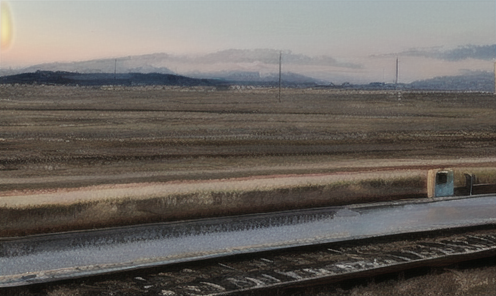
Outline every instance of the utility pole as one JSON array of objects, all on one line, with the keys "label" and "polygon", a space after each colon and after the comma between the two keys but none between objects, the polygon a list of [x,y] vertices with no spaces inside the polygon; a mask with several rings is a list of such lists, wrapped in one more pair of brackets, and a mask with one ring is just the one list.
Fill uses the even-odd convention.
[{"label": "utility pole", "polygon": [[395,83],[397,86],[399,79],[399,60],[397,56],[396,63],[396,74]]},{"label": "utility pole", "polygon": [[[398,90],[399,74],[399,60],[397,56],[396,63],[396,71],[395,86],[395,90]],[[401,91],[398,91],[397,94],[398,100],[400,101],[402,97]]]},{"label": "utility pole", "polygon": [[282,82],[281,75],[281,65],[282,57],[282,53],[280,50],[279,63],[279,94],[278,99],[279,97],[279,102],[281,102],[281,80]]},{"label": "utility pole", "polygon": [[115,59],[114,68],[114,80],[116,80],[116,69],[117,59]]},{"label": "utility pole", "polygon": [[494,69],[495,83],[494,88],[495,86],[494,93],[496,96],[496,60],[494,63]]}]

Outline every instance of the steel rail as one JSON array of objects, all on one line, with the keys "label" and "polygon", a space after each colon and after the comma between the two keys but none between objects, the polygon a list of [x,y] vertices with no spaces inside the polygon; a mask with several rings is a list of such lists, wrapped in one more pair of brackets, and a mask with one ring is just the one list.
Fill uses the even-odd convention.
[{"label": "steel rail", "polygon": [[[496,230],[489,232],[479,232],[450,235],[437,235],[407,241],[390,237],[391,242],[350,242],[346,244],[334,243],[317,246],[310,250],[298,249],[281,252],[274,252],[267,254],[253,254],[243,260],[228,259],[217,262],[211,262],[155,275],[162,278],[161,291],[163,295],[238,295],[245,292],[265,294],[270,294],[265,292],[272,290],[332,283],[352,279],[377,276],[382,274],[397,272],[409,269],[428,266],[444,266],[459,262],[487,257],[496,255]],[[144,281],[150,278],[145,276]]]},{"label": "steel rail", "polygon": [[[400,234],[377,238],[324,244],[225,257],[163,266],[129,272],[120,272],[103,276],[97,276],[67,281],[44,284],[34,289],[55,290],[64,289],[68,291],[81,289],[82,293],[89,292],[96,295],[107,294],[110,289],[132,291],[132,295],[260,295],[281,294],[287,289],[299,288],[317,285],[330,284],[347,280],[368,279],[385,274],[391,274],[418,268],[452,266],[456,263],[489,257],[493,258],[496,254],[496,224],[482,226],[423,232],[404,235]],[[0,294],[6,293],[6,295],[29,294],[32,288],[26,286],[0,289]]]}]

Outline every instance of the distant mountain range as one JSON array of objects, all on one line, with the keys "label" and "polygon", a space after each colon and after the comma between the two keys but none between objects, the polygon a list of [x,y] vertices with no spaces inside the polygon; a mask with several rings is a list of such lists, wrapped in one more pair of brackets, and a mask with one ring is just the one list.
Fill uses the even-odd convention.
[{"label": "distant mountain range", "polygon": [[415,81],[409,84],[408,88],[412,89],[427,90],[440,90],[463,91],[476,91],[495,92],[495,78],[494,73],[485,71],[467,71],[466,73],[456,76],[450,76],[436,77],[431,79]]},{"label": "distant mountain range", "polygon": [[1,69],[0,75],[8,75],[41,71],[59,71],[85,73],[149,73],[172,74],[176,74],[166,67],[161,65],[160,62],[169,56],[166,54],[156,54],[154,55],[146,55],[131,57],[123,57],[115,59],[100,59],[85,61],[61,63],[48,63],[35,65],[19,69],[13,70]]},{"label": "distant mountain range", "polygon": [[43,84],[92,86],[113,85],[169,85],[192,86],[219,86],[225,84],[223,81],[208,79],[198,79],[182,76],[170,74],[148,73],[149,74],[137,73],[118,74],[104,73],[80,73],[61,71],[35,71],[37,72],[25,73],[0,77],[0,84]]},{"label": "distant mountain range", "polygon": [[[125,85],[129,86],[146,85],[206,86],[213,86],[223,88],[233,85],[278,86],[278,75],[273,74],[262,76],[257,72],[228,72],[205,74],[198,74],[198,77],[189,77],[171,74],[149,73],[116,73],[81,73],[61,71],[36,71],[36,72],[17,74],[0,77],[0,84],[46,84],[92,86],[113,85]],[[445,76],[398,85],[375,82],[367,84],[354,84],[345,83],[337,86],[331,83],[324,83],[315,79],[292,73],[284,73],[282,77],[283,87],[312,87],[358,89],[369,89],[373,90],[386,89],[451,91],[475,91],[494,92],[494,74],[490,72],[478,71],[480,72],[470,72],[457,76]]]},{"label": "distant mountain range", "polygon": [[450,61],[458,61],[466,59],[473,59],[490,61],[496,59],[496,44],[486,45],[479,45],[467,44],[469,45],[460,46],[456,48],[450,49],[443,49],[443,47],[438,47],[423,49],[416,48],[412,48],[406,51],[396,53],[392,53],[383,55],[373,55],[376,56],[391,56],[389,57],[407,56],[424,57],[443,60]]},{"label": "distant mountain range", "polygon": [[[224,70],[227,69],[237,71],[243,71],[255,65],[257,68],[274,70],[274,65],[278,65],[281,51],[269,49],[256,49],[252,50],[230,49],[209,54],[201,55],[172,55],[165,53],[160,53],[114,58],[99,59],[84,61],[60,63],[61,62],[40,64],[14,70],[8,69],[0,69],[0,76],[32,72],[39,71],[63,71],[85,73],[148,73],[175,74],[176,71],[171,71],[176,67],[191,69],[181,72],[187,75],[189,71],[199,71],[198,68],[220,64],[225,65]],[[331,66],[358,69],[362,67],[361,65],[339,61],[329,56],[324,56],[312,57],[300,54],[295,54],[290,51],[282,51],[283,65],[308,65]]]},{"label": "distant mountain range", "polygon": [[[256,49],[250,50],[230,49],[209,54],[193,56],[184,56],[162,53],[64,63],[49,63],[36,65],[18,69],[0,69],[0,75],[1,81],[20,81],[42,83],[61,83],[65,81],[70,84],[88,85],[92,84],[113,84],[118,80],[120,84],[157,84],[198,85],[209,83],[250,84],[255,85],[276,85],[279,78],[277,74],[280,51],[271,49]],[[312,57],[300,54],[295,54],[290,51],[282,51],[283,70],[282,77],[283,85],[291,87],[305,87],[315,85],[321,85],[331,87],[336,86],[329,80],[346,81],[364,81],[359,79],[354,80],[353,71],[361,72],[363,65],[339,61],[329,56]],[[403,84],[399,87],[407,89],[442,90],[494,91],[494,77],[493,72],[473,71],[454,76],[448,76],[416,81],[409,84]],[[471,53],[486,57],[486,52],[494,47],[482,48],[465,47],[449,53],[457,57]],[[368,85],[361,85],[360,88],[380,88],[391,89],[393,85],[375,82]],[[318,69],[323,66],[320,71],[326,75],[319,75],[311,69]],[[343,87],[350,87],[349,83],[338,83]],[[17,74],[25,75],[14,78],[5,78]],[[177,75],[177,68],[181,69],[181,75]],[[321,80],[311,76],[320,77],[327,77]],[[345,78],[341,73],[349,73]],[[43,75],[50,77],[45,79]],[[41,82],[49,80],[53,82]]]},{"label": "distant mountain range", "polygon": [[348,62],[341,62],[329,56],[325,55],[314,57],[301,54],[295,54],[290,51],[282,51],[271,49],[255,49],[251,50],[243,49],[229,49],[197,57],[192,59],[193,62],[198,63],[210,64],[219,63],[259,63],[271,65],[275,65],[279,63],[279,55],[282,54],[283,65],[308,65],[331,66],[356,69],[362,68],[362,65]]},{"label": "distant mountain range", "polygon": [[[271,75],[260,77],[259,73],[235,72],[198,75],[202,77],[189,77],[171,74],[149,73],[82,73],[62,71],[39,71],[5,76],[0,77],[0,84],[47,84],[70,85],[91,86],[114,85],[167,85],[190,86],[226,86],[232,84],[267,86],[273,86],[278,85],[278,75]],[[307,87],[320,84],[320,81],[305,76],[292,73],[285,73],[282,75],[284,87]]]},{"label": "distant mountain range", "polygon": [[[192,72],[188,74],[189,77],[230,81],[231,83],[244,84],[272,84],[279,81],[279,77],[278,73],[268,73],[264,75],[259,72],[239,71],[222,71],[218,72],[209,72],[205,73],[197,72]],[[284,86],[299,85],[314,85],[327,84],[330,82],[290,72],[283,72],[281,75],[282,82]]]},{"label": "distant mountain range", "polygon": [[[193,78],[205,79],[226,80],[243,84],[271,84],[278,80],[278,73],[273,73],[279,62],[279,51],[267,49],[249,50],[237,50],[231,49],[210,54],[195,56],[183,56],[161,53],[115,58],[89,60],[85,61],[61,63],[46,63],[18,69],[0,69],[0,76],[14,75],[25,73],[34,73],[38,71],[51,72],[67,72],[83,74],[94,74],[115,73],[120,76],[128,73],[157,74],[177,74],[174,69],[178,68],[183,69],[182,75]],[[321,64],[342,67],[360,67],[357,65],[341,63],[328,56],[312,57],[292,53],[286,50],[283,54],[283,64],[301,65],[305,64],[314,65]],[[286,85],[305,84],[320,84],[329,82],[303,75],[284,71],[283,80]],[[77,76],[71,75],[72,79]]]}]

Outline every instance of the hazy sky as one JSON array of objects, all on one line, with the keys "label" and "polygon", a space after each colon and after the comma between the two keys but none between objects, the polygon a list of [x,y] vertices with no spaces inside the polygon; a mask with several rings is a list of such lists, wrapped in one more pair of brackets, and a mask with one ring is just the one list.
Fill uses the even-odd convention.
[{"label": "hazy sky", "polygon": [[384,1],[374,0],[348,1],[322,0],[318,1],[306,0],[281,1],[271,0],[257,1],[253,0],[143,1],[84,1],[12,0],[3,2],[10,11],[12,32],[10,41],[2,41],[0,67],[16,67],[55,61],[74,61],[162,52],[177,54],[208,53],[231,48],[244,49],[269,48],[313,56],[327,55],[344,62],[355,62],[369,56],[407,51],[413,48],[429,49],[440,47],[445,50],[468,44],[477,45],[496,44],[496,1],[464,0],[406,0]]}]

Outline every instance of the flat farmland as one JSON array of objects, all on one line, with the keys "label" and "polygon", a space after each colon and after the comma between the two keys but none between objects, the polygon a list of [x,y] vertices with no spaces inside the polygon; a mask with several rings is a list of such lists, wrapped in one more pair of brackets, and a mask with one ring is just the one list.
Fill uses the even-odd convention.
[{"label": "flat farmland", "polygon": [[[206,89],[171,89],[135,87],[110,90],[72,87],[42,86],[0,87],[0,178],[80,177],[63,185],[73,186],[111,182],[127,182],[134,178],[143,180],[204,179],[223,177],[222,171],[239,176],[265,174],[318,171],[333,169],[324,164],[340,164],[340,169],[353,168],[358,162],[365,165],[374,160],[382,164],[399,160],[428,160],[471,158],[486,158],[496,156],[496,97],[491,94],[469,93],[410,93],[308,90],[284,90],[279,103],[276,90],[216,91]],[[30,187],[25,183],[1,184],[3,190]],[[110,178],[91,179],[97,174]],[[88,183],[84,177],[92,180]]]},{"label": "flat farmland", "polygon": [[[29,233],[62,230],[61,225],[72,225],[70,229],[148,222],[294,208],[387,200],[391,198],[425,195],[426,170],[430,168],[449,167],[480,169],[494,168],[496,164],[496,98],[493,94],[475,93],[434,93],[421,92],[284,89],[279,103],[277,89],[251,89],[222,91],[206,88],[152,87],[92,88],[56,86],[1,86],[0,91],[0,208],[5,234]],[[486,179],[490,182],[495,180],[493,173],[488,173]],[[40,224],[51,225],[48,229],[38,229]]]}]

